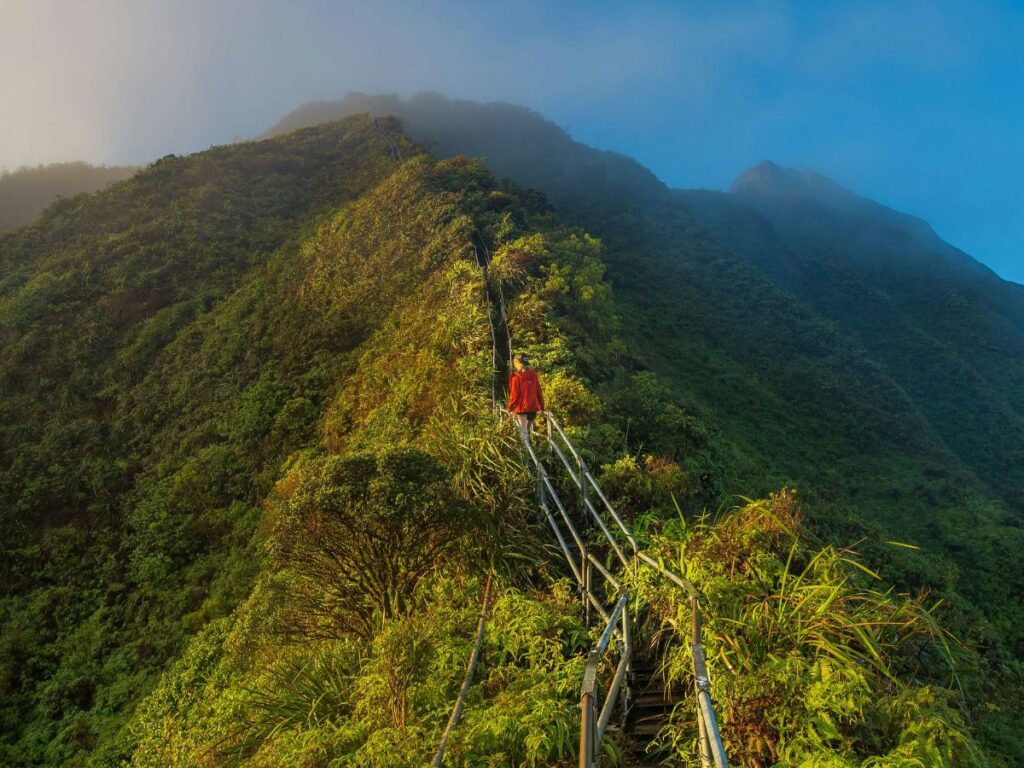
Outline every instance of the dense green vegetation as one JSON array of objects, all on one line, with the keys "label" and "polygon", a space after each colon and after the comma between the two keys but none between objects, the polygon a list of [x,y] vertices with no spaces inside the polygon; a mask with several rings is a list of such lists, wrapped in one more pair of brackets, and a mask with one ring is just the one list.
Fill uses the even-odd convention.
[{"label": "dense green vegetation", "polygon": [[0,232],[27,225],[33,222],[41,212],[59,197],[68,197],[101,189],[131,176],[138,169],[128,166],[93,166],[84,162],[69,162],[20,168],[16,170],[0,172]]},{"label": "dense green vegetation", "polygon": [[339,131],[311,131],[288,142],[225,148],[189,158],[166,158],[108,193],[68,199],[50,208],[39,223],[2,240],[3,472],[0,476],[4,577],[3,732],[19,736],[2,761],[11,764],[60,763],[95,746],[100,735],[114,728],[196,629],[229,610],[246,594],[257,565],[245,548],[281,460],[309,440],[337,368],[359,340],[342,338],[325,348],[299,308],[289,268],[300,256],[295,236],[313,217],[365,192],[388,172],[385,158],[356,149],[380,140],[366,125]]},{"label": "dense green vegetation", "polygon": [[[411,136],[434,143],[438,152],[480,154],[497,173],[546,191],[562,220],[581,225],[604,242],[603,260],[615,292],[625,368],[649,373],[716,435],[723,470],[715,480],[725,492],[761,496],[788,484],[800,488],[811,530],[840,545],[862,538],[910,540],[921,549],[896,553],[868,544],[861,548],[868,563],[900,588],[943,596],[947,624],[986,654],[993,666],[992,690],[1006,703],[1019,698],[1024,618],[1024,515],[1020,454],[1024,439],[1019,396],[1024,375],[1024,287],[1004,282],[965,254],[939,240],[925,223],[856,196],[827,179],[762,165],[741,177],[731,193],[672,191],[630,159],[584,147],[534,113],[510,105],[470,103],[424,94],[406,100],[354,94],[339,102],[306,105],[284,119],[279,128],[369,109],[402,116]],[[1015,725],[1024,718],[1012,713],[1004,721]]]},{"label": "dense green vegetation", "polygon": [[[404,148],[398,164],[367,117],[358,116],[273,138],[160,161],[108,191],[57,202],[36,224],[0,238],[0,558],[0,763],[29,766],[421,766],[429,760],[460,685],[488,572],[495,597],[481,664],[446,764],[462,766],[573,765],[583,656],[594,635],[531,507],[532,490],[514,439],[492,413],[492,305],[477,254],[490,252],[490,295],[503,297],[514,344],[529,349],[544,376],[547,398],[646,543],[709,595],[708,650],[728,750],[744,765],[1017,765],[1020,678],[1013,604],[978,608],[982,596],[1013,595],[1016,574],[984,548],[1013,542],[1014,517],[932,433],[914,403],[865,348],[725,246],[708,239],[657,184],[646,188],[647,212],[612,197],[620,167],[642,188],[647,173],[620,157],[605,165],[581,147],[551,198],[496,181],[478,161],[428,158],[387,118],[381,124]],[[675,630],[689,621],[679,595],[643,572],[631,577],[644,602],[638,638],[664,655],[666,677],[685,689],[690,675]],[[961,553],[909,524],[925,513],[951,530],[976,523]],[[661,740],[680,761],[693,758],[692,722],[683,707]],[[557,135],[528,166],[542,180],[560,147]],[[884,542],[909,531],[930,553]],[[976,575],[956,571],[970,557],[980,558]],[[766,496],[762,502],[736,502],[736,491]]]}]

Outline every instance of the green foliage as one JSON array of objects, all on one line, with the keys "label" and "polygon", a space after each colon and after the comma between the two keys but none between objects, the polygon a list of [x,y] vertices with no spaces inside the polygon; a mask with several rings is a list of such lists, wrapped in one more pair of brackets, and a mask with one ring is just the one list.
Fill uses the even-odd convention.
[{"label": "green foliage", "polygon": [[[440,164],[415,156],[401,166],[390,165],[376,132],[363,118],[274,141],[162,160],[116,190],[55,206],[37,225],[2,241],[3,317],[0,447],[11,461],[1,474],[4,580],[0,678],[5,688],[1,753],[6,764],[180,765],[235,760],[276,766],[331,755],[360,764],[421,764],[450,706],[466,657],[467,603],[443,622],[445,601],[432,590],[445,573],[491,561],[513,582],[527,585],[545,559],[524,505],[526,480],[507,437],[494,429],[487,410],[491,353],[483,283],[471,249],[478,232],[495,251],[540,226],[545,251],[526,279],[595,257],[597,245],[559,231],[548,217],[531,223],[534,196],[497,188],[479,164],[463,160]],[[397,568],[367,623],[369,592],[340,589],[322,574],[343,519],[398,546],[376,561]],[[538,690],[537,716],[500,747],[541,759],[545,728],[560,728],[559,754],[565,755],[573,722],[571,672],[557,686],[548,678],[560,664],[576,664],[574,645],[558,664],[549,656],[519,688]],[[400,675],[406,642],[421,639],[426,669]],[[552,344],[567,348],[550,302],[536,307]],[[562,297],[610,300],[607,292],[585,290],[600,274],[595,261],[588,277]],[[285,569],[269,580],[262,539],[269,534]],[[342,707],[342,680],[363,692],[366,711]],[[598,402],[576,379],[566,378],[567,392],[592,411]],[[323,694],[337,716],[298,717]],[[360,643],[342,651],[333,637],[357,628]],[[388,709],[398,690],[408,691],[404,716]],[[457,533],[479,524],[489,536],[459,539]],[[459,543],[466,557],[437,560]],[[301,524],[313,521],[320,536],[301,535]],[[530,654],[517,651],[517,664],[533,665]]]},{"label": "green foliage", "polygon": [[[703,522],[682,528],[670,525],[654,541],[656,551],[697,584],[704,594],[705,640],[718,716],[729,753],[743,765],[900,765],[973,766],[985,760],[966,726],[951,676],[955,647],[920,600],[873,587],[878,577],[859,562],[853,552],[828,545],[814,551],[802,533],[802,518],[793,493],[786,490],[768,499],[750,503],[713,524]],[[688,639],[690,603],[648,573],[639,584],[673,637],[664,659],[664,674],[672,684],[693,685]],[[684,758],[695,759],[696,734],[690,717],[681,716],[662,735]]]},{"label": "green foliage", "polygon": [[[480,584],[442,576],[430,579],[427,610],[389,620],[371,641],[357,639],[289,642],[279,635],[272,618],[281,605],[275,585],[265,580],[231,618],[210,624],[193,641],[141,707],[130,728],[136,741],[131,764],[139,766],[196,765],[290,765],[313,759],[334,766],[421,766],[429,759],[459,685],[470,649]],[[495,764],[554,765],[569,757],[576,738],[574,698],[581,669],[579,653],[589,638],[577,620],[576,602],[563,590],[550,597],[504,590],[495,602],[492,624],[497,630],[489,633],[476,684],[472,687],[466,725],[457,731],[449,755],[457,765]]]},{"label": "green foliage", "polygon": [[601,400],[587,388],[584,382],[562,370],[557,370],[545,378],[543,387],[547,407],[559,415],[560,422],[565,426],[586,425],[596,423],[603,410]]},{"label": "green foliage", "polygon": [[[473,643],[484,569],[494,569],[496,597],[478,672],[448,752],[451,765],[574,765],[583,652],[593,640],[550,552],[515,439],[494,425],[490,395],[500,396],[505,372],[493,370],[491,332],[503,305],[514,344],[533,354],[551,404],[610,493],[660,555],[680,565],[709,595],[707,644],[730,750],[751,765],[960,765],[983,761],[971,728],[1009,764],[1017,764],[1021,665],[1002,640],[1016,632],[1015,571],[1016,522],[940,449],[894,382],[830,324],[700,234],[649,178],[621,158],[597,162],[564,140],[573,172],[558,182],[560,214],[601,234],[560,226],[542,195],[495,182],[481,163],[461,158],[438,162],[417,153],[394,120],[381,121],[409,159],[396,164],[365,114],[280,138],[162,160],[110,191],[57,202],[35,225],[0,238],[0,761],[3,765],[421,766],[429,760],[458,690]],[[864,542],[864,560],[812,538],[786,495],[712,521],[692,514],[720,505],[731,488],[763,490],[794,479],[806,490],[819,534],[844,541],[874,518],[897,531],[903,523],[957,556]],[[666,675],[686,686],[689,664],[671,629],[689,621],[678,594],[645,577],[637,584],[656,609],[639,634],[668,642]],[[662,738],[692,758],[693,724],[681,711]],[[986,625],[965,597],[1005,602]],[[877,567],[915,597],[884,588],[861,567]],[[937,628],[941,621],[967,638],[962,646]],[[951,685],[949,661],[956,662],[962,694]],[[636,201],[611,199],[628,186]],[[491,255],[486,281],[477,260]]]},{"label": "green foliage", "polygon": [[674,460],[650,455],[641,457],[626,455],[611,465],[604,466],[601,475],[601,488],[612,499],[618,510],[631,518],[636,518],[640,513],[669,509],[675,504],[686,502],[699,491],[692,478]]},{"label": "green foliage", "polygon": [[271,525],[272,565],[290,568],[299,578],[294,590],[295,608],[293,631],[300,634],[338,636],[354,631],[368,639],[378,632],[382,622],[410,611],[420,581],[444,564],[445,558],[458,548],[464,535],[473,529],[473,511],[452,494],[447,475],[435,459],[412,448],[375,455],[315,458],[297,463],[283,483],[295,488],[279,506]]},{"label": "green foliage", "polygon": [[584,665],[583,651],[589,643],[589,637],[578,620],[578,604],[573,600],[567,584],[563,583],[553,590],[553,600],[542,602],[523,594],[511,592],[503,594],[494,605],[485,651],[486,667],[482,671],[463,724],[456,732],[447,753],[450,764],[464,767],[483,765],[550,766],[571,764],[578,741],[578,688]]},{"label": "green foliage", "polygon": [[[0,554],[3,678],[12,695],[3,697],[0,762],[12,765],[83,762],[85,753],[119,753],[117,730],[164,666],[205,623],[229,613],[248,593],[262,562],[259,546],[249,543],[282,461],[292,452],[316,441],[321,410],[358,336],[324,347],[295,278],[307,270],[294,244],[323,210],[336,210],[376,185],[393,170],[379,136],[365,119],[269,142],[220,148],[188,158],[168,158],[104,193],[61,201],[32,226],[0,240],[0,455]],[[62,530],[75,548],[54,550]],[[84,642],[78,633],[87,627],[103,641]]]}]

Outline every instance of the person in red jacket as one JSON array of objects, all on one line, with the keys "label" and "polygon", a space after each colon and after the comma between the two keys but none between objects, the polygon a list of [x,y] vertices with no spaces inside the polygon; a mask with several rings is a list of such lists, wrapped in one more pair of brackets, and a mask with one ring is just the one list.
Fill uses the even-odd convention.
[{"label": "person in red jacket", "polygon": [[544,400],[537,372],[530,365],[529,359],[525,353],[516,353],[513,358],[514,371],[509,378],[509,401],[508,410],[516,416],[520,427],[527,436],[537,413],[544,411]]}]

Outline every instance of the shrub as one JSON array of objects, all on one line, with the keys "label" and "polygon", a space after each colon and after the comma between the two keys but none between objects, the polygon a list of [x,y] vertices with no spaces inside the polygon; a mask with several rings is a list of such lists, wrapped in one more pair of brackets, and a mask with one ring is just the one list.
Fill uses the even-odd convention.
[{"label": "shrub", "polygon": [[[666,559],[682,558],[676,566],[704,592],[705,640],[717,708],[728,753],[741,764],[758,768],[777,765],[810,766],[973,766],[983,759],[955,704],[954,694],[948,689],[953,647],[921,600],[874,588],[877,577],[858,561],[854,552],[829,545],[815,551],[801,527],[801,512],[792,491],[784,491],[767,499],[748,503],[713,526],[703,521],[684,530],[668,527],[654,548]],[[687,637],[691,611],[685,596],[646,573],[639,584],[674,639],[664,658],[664,673],[671,683],[692,687],[692,667]],[[683,706],[661,737],[681,755],[695,761],[696,734],[690,706]]]},{"label": "shrub", "polygon": [[471,520],[472,510],[451,492],[448,476],[435,459],[415,449],[403,449],[376,455],[361,455],[348,458],[329,456],[300,463],[293,471],[300,473],[298,483],[292,495],[281,503],[271,534],[271,554],[279,567],[290,567],[299,578],[295,602],[296,631],[308,635],[342,636],[353,633],[370,638],[383,620],[407,612],[421,579],[439,567],[458,544]]}]

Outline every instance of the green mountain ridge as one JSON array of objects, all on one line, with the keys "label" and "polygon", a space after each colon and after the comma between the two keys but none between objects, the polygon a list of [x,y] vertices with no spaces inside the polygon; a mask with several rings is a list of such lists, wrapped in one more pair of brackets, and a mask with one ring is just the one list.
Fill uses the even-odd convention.
[{"label": "green mountain ridge", "polygon": [[[631,159],[583,147],[533,113],[506,105],[358,96],[346,100],[347,119],[330,103],[299,109],[265,139],[160,161],[105,192],[59,201],[31,226],[0,237],[0,617],[0,762],[13,765],[421,765],[429,759],[462,678],[486,571],[494,569],[497,595],[480,673],[450,751],[450,765],[574,765],[581,661],[593,638],[532,506],[533,489],[511,436],[491,413],[493,302],[503,295],[513,343],[534,353],[550,402],[644,542],[712,596],[707,643],[726,746],[737,765],[1014,764],[1019,759],[1021,535],[1014,490],[1022,479],[962,428],[982,423],[1004,450],[1020,443],[1013,401],[1016,294],[1009,290],[969,331],[986,334],[975,355],[948,324],[926,333],[920,324],[941,306],[930,292],[906,307],[907,271],[866,273],[855,258],[789,218],[730,195],[672,191]],[[674,628],[689,621],[677,594],[639,581],[652,609],[638,619],[639,642],[670,661],[665,672],[681,690],[692,684]],[[822,287],[813,268],[847,280],[886,312],[903,311],[897,344]],[[938,368],[915,369],[910,352],[944,348],[981,406],[923,386]],[[340,546],[354,520],[390,553],[352,571]],[[436,556],[398,578],[382,564],[417,561],[402,543],[424,533],[423,509],[436,527]],[[990,278],[951,259],[943,276],[975,310]],[[693,759],[693,723],[682,714],[662,735],[666,759]],[[880,590],[843,548],[865,535],[860,557],[885,578]],[[366,110],[403,149],[398,163]],[[911,538],[924,552],[883,544],[889,537]],[[760,609],[773,593],[794,615]],[[481,245],[491,254],[486,279],[479,265]],[[606,746],[611,765],[622,746],[613,737]]]},{"label": "green mountain ridge", "polygon": [[[877,507],[872,513],[900,537],[926,533],[929,541],[950,537],[935,530],[934,510],[963,503],[968,495],[996,503],[990,518],[1012,523],[1003,533],[1017,541],[1020,535],[1024,425],[1017,416],[1024,377],[1024,288],[1001,280],[965,254],[938,239],[927,223],[856,196],[823,176],[786,171],[766,162],[740,176],[730,193],[672,191],[631,160],[585,147],[532,112],[506,104],[480,105],[427,94],[402,99],[352,94],[342,101],[299,108],[268,133],[327,117],[368,111],[396,114],[418,140],[431,142],[439,154],[483,155],[494,172],[548,194],[563,220],[580,224],[603,239],[610,280],[629,310],[622,313],[636,362],[674,381],[751,458],[743,482],[765,475],[764,491],[787,478],[837,497],[868,493],[857,502]],[[807,446],[787,445],[796,434]],[[883,441],[883,449],[865,450],[874,441]],[[793,423],[792,405],[804,412]]]}]

